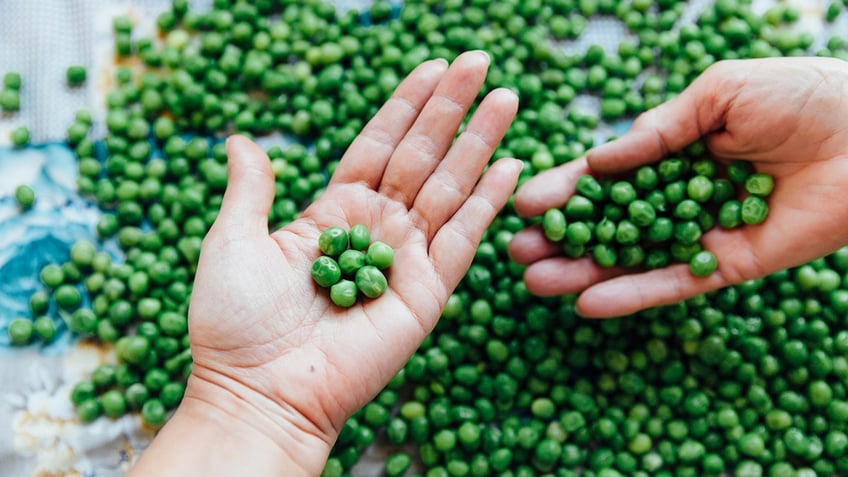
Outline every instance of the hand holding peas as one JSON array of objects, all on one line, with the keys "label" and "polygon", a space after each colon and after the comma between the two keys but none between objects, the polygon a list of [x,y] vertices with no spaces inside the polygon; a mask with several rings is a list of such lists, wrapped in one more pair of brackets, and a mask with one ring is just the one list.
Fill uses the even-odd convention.
[{"label": "hand holding peas", "polygon": [[[774,177],[774,189],[769,198],[769,218],[764,223],[730,230],[715,229],[703,235],[703,246],[718,257],[718,271],[704,278],[693,276],[685,265],[675,265],[642,273],[626,273],[622,269],[598,267],[590,258],[568,259],[545,239],[540,229],[529,229],[517,234],[509,250],[516,261],[530,265],[524,275],[528,288],[539,296],[581,292],[577,304],[579,312],[589,317],[610,317],[632,313],[641,309],[672,303],[721,287],[765,275],[825,255],[848,243],[848,207],[844,207],[843,191],[848,175],[848,163],[843,156],[848,145],[848,110],[843,106],[848,98],[848,64],[839,60],[819,58],[783,58],[720,62],[709,69],[678,97],[642,115],[635,121],[631,130],[619,139],[589,151],[586,157],[545,172],[528,181],[516,195],[515,207],[522,215],[533,216],[564,204],[574,193],[577,179],[586,173],[616,174],[659,161],[702,137],[711,154],[719,160],[743,159],[753,163],[756,170]],[[771,184],[750,184],[758,190]]]},{"label": "hand holding peas", "polygon": [[[319,475],[343,421],[375,395],[394,376],[434,326],[447,299],[467,269],[484,231],[514,189],[521,166],[517,160],[499,160],[480,176],[517,110],[517,97],[503,88],[488,93],[459,137],[455,134],[482,85],[490,59],[478,51],[461,54],[450,67],[442,60],[428,61],[414,70],[350,146],[325,191],[298,220],[269,235],[267,221],[274,194],[273,172],[264,151],[242,137],[228,140],[229,182],[218,218],[203,244],[188,315],[194,368],[181,406],[137,466],[140,475],[155,474],[156,462],[188,462],[195,466],[198,460],[163,458],[168,454],[203,449],[205,443],[187,442],[180,433],[182,428],[204,426],[218,448],[231,439],[233,449],[249,447],[251,454],[219,462],[238,462],[240,474],[259,475],[243,467],[247,463],[266,475]],[[335,226],[351,231],[353,248],[365,253],[364,260],[378,265],[361,267],[363,289],[383,288],[376,272],[386,251],[364,249],[365,244],[383,242],[394,250],[390,283],[380,299],[361,299],[342,309],[313,280],[310,267],[323,251],[316,246],[320,232]],[[339,257],[338,267],[354,267],[362,257]],[[357,223],[370,230],[370,238],[360,228],[350,229]],[[193,428],[192,436],[205,436]]]}]

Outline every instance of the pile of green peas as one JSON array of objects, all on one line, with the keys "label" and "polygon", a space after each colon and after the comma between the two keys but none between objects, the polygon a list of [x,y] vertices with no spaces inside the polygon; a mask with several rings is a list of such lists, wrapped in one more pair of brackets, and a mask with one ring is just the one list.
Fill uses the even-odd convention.
[{"label": "pile of green peas", "polygon": [[[723,177],[719,176],[720,164],[710,159],[692,159],[685,157],[669,157],[654,165],[645,165],[619,179],[606,178],[599,180],[588,174],[578,177],[576,191],[562,208],[551,208],[543,214],[542,225],[546,239],[561,245],[564,255],[574,259],[588,254],[599,266],[654,269],[664,267],[672,263],[688,263],[692,276],[707,277],[717,269],[718,263],[714,254],[702,248],[701,237],[718,224],[723,230],[762,223],[768,215],[767,198],[775,187],[771,175],[755,172],[752,164],[742,160],[730,161]],[[697,143],[689,148],[694,153],[702,152],[703,144]],[[739,188],[743,188],[748,195],[740,201]]]},{"label": "pile of green peas", "polygon": [[[762,15],[746,0],[716,0],[692,24],[682,21],[686,3],[675,0],[486,0],[407,1],[400,7],[376,0],[367,12],[337,11],[331,3],[315,0],[213,0],[209,11],[191,11],[186,0],[177,0],[156,19],[162,36],[141,37],[126,18],[115,19],[115,49],[138,67],[120,66],[107,99],[106,136],[91,138],[92,113],[81,110],[68,127],[68,142],[79,158],[79,192],[97,202],[105,213],[96,230],[101,241],[116,240],[126,258],[120,261],[101,251],[56,265],[64,275],[39,291],[32,317],[49,316],[79,336],[115,347],[119,364],[99,367],[72,397],[82,421],[137,411],[148,425],[160,426],[177,402],[192,362],[183,326],[201,239],[217,214],[227,178],[223,135],[234,132],[257,136],[278,132],[297,139],[293,144],[268,148],[277,189],[268,224],[276,228],[291,222],[323,188],[347,146],[407,72],[425,59],[452,58],[465,49],[483,48],[494,58],[482,93],[504,86],[518,91],[522,106],[494,158],[513,156],[525,161],[521,182],[539,172],[582,156],[593,145],[601,122],[628,119],[675,96],[712,63],[722,59],[813,54],[848,59],[845,36],[835,36],[813,53],[813,36],[792,27],[801,14],[797,6],[777,4]],[[362,475],[356,463],[373,444],[390,451],[383,470],[390,476],[670,476],[733,475],[803,476],[848,474],[848,361],[848,331],[842,318],[848,311],[848,248],[800,267],[619,320],[587,321],[574,314],[574,297],[533,298],[522,281],[523,267],[510,261],[507,250],[512,235],[530,224],[508,204],[485,234],[466,277],[451,296],[435,330],[382,392],[344,424],[323,476]],[[590,21],[599,17],[620,19],[631,34],[612,51],[597,45],[570,55],[555,42],[579,39]],[[601,99],[600,112],[578,107],[576,98],[587,95]]]},{"label": "pile of green peas", "polygon": [[360,293],[369,299],[377,298],[383,294],[388,287],[387,279],[384,273],[394,262],[394,251],[389,245],[379,241],[371,242],[370,230],[362,224],[356,224],[347,231],[337,226],[329,227],[319,235],[318,245],[323,255],[314,261],[311,268],[311,276],[317,285],[330,289],[330,299],[337,307],[348,308],[355,304]]}]

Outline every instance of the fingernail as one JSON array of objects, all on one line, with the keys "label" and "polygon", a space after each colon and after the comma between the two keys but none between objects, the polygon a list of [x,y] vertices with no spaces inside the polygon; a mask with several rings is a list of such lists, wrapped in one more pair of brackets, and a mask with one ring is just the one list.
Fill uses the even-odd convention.
[{"label": "fingernail", "polygon": [[440,63],[445,67],[446,67],[450,64],[449,63],[446,59],[442,58],[437,58],[432,61],[434,61]]},{"label": "fingernail", "polygon": [[485,57],[487,62],[490,62],[491,60],[491,56],[486,51],[482,50],[473,50],[476,52],[481,54]]}]

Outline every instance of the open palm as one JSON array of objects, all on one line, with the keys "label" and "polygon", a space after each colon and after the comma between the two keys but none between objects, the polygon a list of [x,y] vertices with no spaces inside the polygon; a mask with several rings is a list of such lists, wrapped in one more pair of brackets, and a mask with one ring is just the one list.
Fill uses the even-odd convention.
[{"label": "open palm", "polygon": [[[228,140],[230,179],[219,218],[204,242],[189,311],[191,344],[195,364],[187,395],[212,388],[239,396],[265,418],[284,427],[289,423],[331,444],[344,420],[382,389],[433,328],[448,297],[466,271],[486,227],[511,194],[520,170],[520,162],[510,159],[498,161],[480,177],[494,149],[511,122],[518,105],[514,93],[496,89],[483,100],[462,134],[454,141],[459,126],[482,85],[489,60],[484,53],[472,52],[460,55],[449,69],[444,61],[425,62],[410,75],[349,148],[325,192],[295,222],[269,235],[266,218],[274,196],[273,174],[263,150],[243,137]],[[348,229],[357,223],[369,227],[373,240],[383,241],[395,249],[395,262],[388,272],[389,289],[379,299],[360,299],[352,308],[335,308],[325,290],[317,287],[310,277],[310,265],[320,255],[316,237],[330,225]]]},{"label": "open palm", "polygon": [[704,235],[704,246],[715,253],[720,263],[717,272],[706,278],[693,277],[685,264],[642,273],[628,273],[620,269],[601,269],[588,258],[572,260],[557,256],[556,248],[545,240],[539,229],[529,229],[517,234],[510,248],[513,259],[529,265],[525,277],[529,289],[540,296],[582,292],[576,305],[582,314],[593,317],[607,317],[628,314],[648,307],[673,303],[727,285],[762,276],[825,255],[848,243],[848,210],[843,197],[848,174],[848,64],[839,60],[814,58],[724,61],[713,66],[676,98],[638,117],[630,131],[619,139],[590,151],[588,157],[545,172],[528,181],[516,194],[516,208],[524,215],[539,215],[548,208],[562,205],[574,193],[574,181],[584,173],[616,174],[660,159],[703,137],[711,153],[719,159],[744,159],[753,161],[757,170],[774,175],[777,187],[769,199],[770,217],[761,225],[729,230],[716,229]]}]

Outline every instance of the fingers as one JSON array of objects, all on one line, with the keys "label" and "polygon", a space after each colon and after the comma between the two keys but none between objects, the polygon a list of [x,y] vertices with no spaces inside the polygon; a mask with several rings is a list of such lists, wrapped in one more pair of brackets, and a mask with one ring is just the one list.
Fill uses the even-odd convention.
[{"label": "fingers", "polygon": [[603,268],[594,263],[592,257],[585,257],[575,260],[560,256],[539,261],[532,264],[525,270],[524,280],[530,292],[539,296],[552,296],[565,294],[578,293],[595,284],[612,278],[622,274],[622,270],[618,268]]},{"label": "fingers", "polygon": [[519,215],[527,217],[540,215],[550,208],[562,206],[575,193],[575,183],[580,176],[591,172],[585,159],[581,158],[569,162],[563,165],[545,171],[524,182],[517,192],[514,203],[516,211]]},{"label": "fingers", "polygon": [[631,314],[643,309],[676,303],[727,285],[726,280],[719,271],[707,277],[701,278],[691,275],[687,264],[678,264],[665,268],[637,274],[624,275],[604,281],[583,291],[576,304],[578,313],[585,317],[600,318],[607,318]]},{"label": "fingers", "polygon": [[723,127],[726,113],[731,106],[737,90],[732,86],[734,75],[729,80],[723,76],[727,70],[733,67],[731,62],[724,62],[710,68],[677,97],[638,116],[630,131],[617,139],[587,152],[587,161],[592,171],[603,174],[617,173],[659,160],[670,153],[678,151],[705,135]]},{"label": "fingers", "polygon": [[483,176],[474,191],[454,215],[435,235],[430,245],[430,255],[435,269],[447,291],[453,290],[467,270],[483,234],[501,208],[505,205],[517,182],[522,166],[520,161],[513,159],[501,159],[491,166]]},{"label": "fingers", "polygon": [[449,68],[412,127],[397,147],[387,165],[378,190],[381,194],[405,204],[409,208],[412,204],[422,185],[443,158],[455,136],[457,129],[482,86],[490,59],[484,52],[473,51],[461,54]]},{"label": "fingers", "polygon": [[505,89],[498,89],[491,92],[482,102],[466,128],[433,173],[426,181],[415,199],[413,208],[424,223],[422,228],[427,231],[428,240],[457,211],[468,196],[513,119],[518,107],[518,97],[512,92]]},{"label": "fingers", "polygon": [[268,157],[263,149],[245,137],[236,135],[229,138],[226,143],[228,162],[228,182],[219,214],[213,227],[216,234],[224,230],[249,236],[268,235],[268,217],[275,193],[274,176]]},{"label": "fingers", "polygon": [[447,69],[447,61],[440,59],[424,62],[413,70],[398,86],[392,96],[381,108],[352,143],[333,175],[331,182],[338,183],[364,182],[371,188],[376,188],[379,183],[391,155],[411,126],[432,94]]}]

